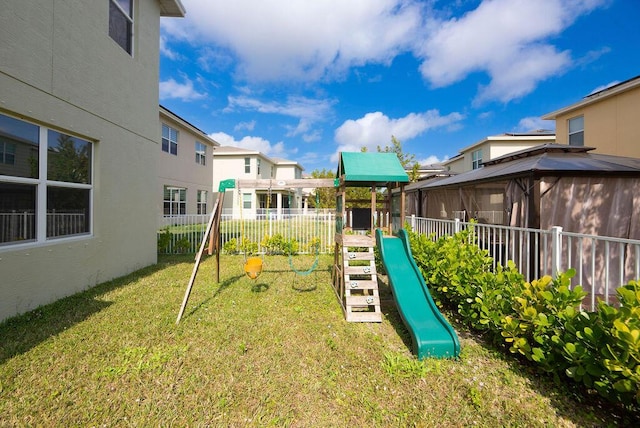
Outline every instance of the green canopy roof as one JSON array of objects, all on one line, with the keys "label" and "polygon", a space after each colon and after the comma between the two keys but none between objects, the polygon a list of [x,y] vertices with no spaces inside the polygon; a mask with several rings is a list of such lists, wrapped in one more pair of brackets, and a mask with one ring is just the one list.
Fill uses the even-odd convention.
[{"label": "green canopy roof", "polygon": [[341,152],[337,175],[338,178],[343,178],[345,182],[349,183],[356,186],[360,185],[385,184],[389,182],[400,182],[405,183],[409,182],[409,178],[395,153],[390,153],[348,152]]}]

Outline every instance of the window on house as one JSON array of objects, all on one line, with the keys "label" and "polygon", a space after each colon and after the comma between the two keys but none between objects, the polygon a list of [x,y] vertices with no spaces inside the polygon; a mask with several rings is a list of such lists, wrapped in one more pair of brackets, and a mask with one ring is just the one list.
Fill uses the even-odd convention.
[{"label": "window on house", "polygon": [[175,155],[177,155],[178,147],[178,131],[175,129],[165,124],[162,124],[162,151]]},{"label": "window on house", "polygon": [[473,152],[472,153],[472,169],[477,169],[481,167],[482,165],[482,150],[477,150]]},{"label": "window on house", "polygon": [[128,54],[133,54],[133,0],[109,0],[109,36],[124,49]]},{"label": "window on house", "polygon": [[261,160],[259,159],[257,159],[257,175],[259,176],[261,172]]},{"label": "window on house", "polygon": [[76,137],[0,114],[0,150],[3,160],[0,164],[0,245],[34,242],[40,243],[53,238],[90,234],[91,230],[92,180],[92,143]]},{"label": "window on house", "polygon": [[243,196],[243,208],[246,209],[251,209],[252,206],[251,201],[251,194],[249,193],[243,193],[242,198]]},{"label": "window on house", "polygon": [[196,163],[202,165],[206,165],[206,147],[207,146],[202,143],[196,141],[195,146],[195,157]]},{"label": "window on house", "polygon": [[5,141],[0,140],[0,164],[13,165],[15,164],[15,160],[16,144],[11,142]]},{"label": "window on house", "polygon": [[182,188],[169,186],[164,186],[164,215],[172,217],[172,216],[185,215],[186,213],[186,189]]},{"label": "window on house", "polygon": [[197,199],[197,214],[207,214],[207,191],[203,190],[198,190]]},{"label": "window on house", "polygon": [[576,146],[584,146],[584,116],[579,116],[568,120],[568,124],[569,130],[569,145]]},{"label": "window on house", "polygon": [[247,174],[251,172],[250,169],[250,159],[251,158],[247,157],[245,159],[244,157],[245,173],[247,173]]}]

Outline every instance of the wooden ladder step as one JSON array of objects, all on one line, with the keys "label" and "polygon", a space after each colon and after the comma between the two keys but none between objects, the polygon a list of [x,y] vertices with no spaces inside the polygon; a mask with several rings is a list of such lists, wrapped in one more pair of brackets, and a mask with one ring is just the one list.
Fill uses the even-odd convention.
[{"label": "wooden ladder step", "polygon": [[346,315],[346,321],[351,322],[382,322],[382,317],[380,312],[348,312]]},{"label": "wooden ladder step", "polygon": [[355,296],[346,296],[346,302],[347,306],[356,307],[380,306],[380,300],[379,296],[375,295],[359,295]]},{"label": "wooden ladder step", "polygon": [[375,266],[345,266],[344,270],[344,274],[347,275],[376,275],[376,271]]},{"label": "wooden ladder step", "polygon": [[345,291],[356,290],[378,290],[378,285],[377,280],[370,280],[366,279],[362,280],[358,279],[348,279],[345,284]]},{"label": "wooden ladder step", "polygon": [[370,261],[375,260],[375,254],[372,252],[345,252],[344,255],[344,259],[345,263],[347,263],[351,261],[362,261],[362,260],[366,261]]}]

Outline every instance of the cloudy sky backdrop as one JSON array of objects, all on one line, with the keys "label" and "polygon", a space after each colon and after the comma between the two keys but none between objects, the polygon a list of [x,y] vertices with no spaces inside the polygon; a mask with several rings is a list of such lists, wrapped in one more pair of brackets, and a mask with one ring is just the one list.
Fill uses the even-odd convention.
[{"label": "cloudy sky backdrop", "polygon": [[336,153],[389,145],[392,134],[402,142],[405,150],[427,164],[455,156],[459,150],[489,135],[554,128],[553,122],[542,121],[539,116],[575,102],[595,90],[640,75],[640,1],[630,0],[279,0],[181,0],[187,11],[187,17],[161,19],[160,103],[204,131],[221,144],[260,150],[271,157],[282,157],[300,162],[307,171],[336,168]]}]

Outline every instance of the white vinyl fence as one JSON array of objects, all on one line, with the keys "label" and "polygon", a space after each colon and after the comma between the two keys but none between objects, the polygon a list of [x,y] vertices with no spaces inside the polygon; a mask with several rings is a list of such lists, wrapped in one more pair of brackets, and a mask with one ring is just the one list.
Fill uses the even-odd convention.
[{"label": "white vinyl fence", "polygon": [[407,219],[413,230],[431,237],[435,240],[442,236],[447,236],[473,226],[475,241],[480,248],[486,249],[493,260],[494,269],[498,264],[505,266],[508,260],[512,260],[528,281],[566,271],[571,268],[576,269],[576,274],[572,281],[572,286],[581,285],[588,294],[585,309],[592,310],[596,309],[598,298],[610,304],[615,302],[616,289],[632,280],[640,280],[640,240],[633,240],[565,232],[559,227],[554,227],[550,230],[543,230],[464,222],[457,220],[446,220],[411,217]]},{"label": "white vinyl fence", "polygon": [[[221,248],[225,249],[225,245],[234,239],[236,248],[240,248],[243,240],[256,244],[260,254],[268,250],[262,246],[266,238],[272,238],[278,235],[284,240],[289,242],[293,240],[297,243],[297,252],[302,254],[316,252],[315,245],[319,244],[319,253],[333,253],[335,226],[335,216],[332,211],[317,212],[310,210],[304,215],[301,210],[283,210],[277,214],[274,209],[268,212],[259,212],[251,218],[234,218],[230,211],[223,212],[220,226],[221,238]],[[159,244],[164,233],[170,238],[167,246],[159,249],[159,253],[183,253],[196,252],[202,240],[209,217],[205,215],[183,215],[170,217],[162,217],[160,221]]]}]

